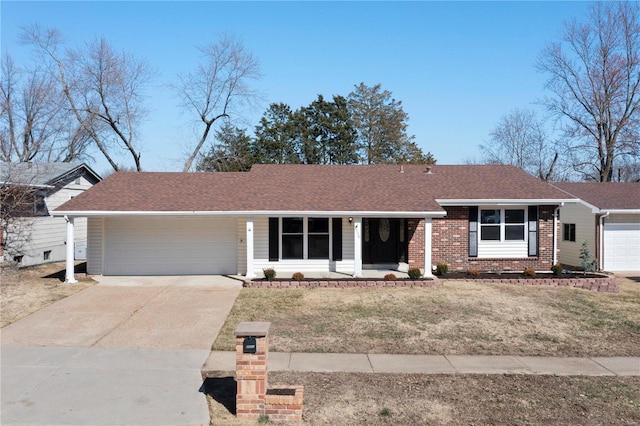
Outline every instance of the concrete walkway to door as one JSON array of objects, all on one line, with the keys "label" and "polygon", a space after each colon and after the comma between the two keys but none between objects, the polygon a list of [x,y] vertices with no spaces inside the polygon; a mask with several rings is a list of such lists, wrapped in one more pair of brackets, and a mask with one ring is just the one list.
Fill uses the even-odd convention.
[{"label": "concrete walkway to door", "polygon": [[2,395],[0,421],[4,424],[209,424],[209,418],[205,395],[199,393],[201,382],[200,369],[242,286],[242,282],[224,277],[190,277],[99,277],[99,284],[57,302],[1,330],[1,377]]}]

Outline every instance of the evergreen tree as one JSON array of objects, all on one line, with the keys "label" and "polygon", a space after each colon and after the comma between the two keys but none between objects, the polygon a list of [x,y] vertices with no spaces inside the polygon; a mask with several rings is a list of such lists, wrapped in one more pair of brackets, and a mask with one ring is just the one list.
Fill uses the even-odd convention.
[{"label": "evergreen tree", "polygon": [[322,95],[318,95],[318,98],[307,107],[303,107],[294,114],[296,133],[300,135],[304,162],[308,164],[357,164],[358,158],[356,139],[356,133],[349,116],[346,99],[341,96],[334,96],[332,102],[326,101]]},{"label": "evergreen tree", "polygon": [[254,163],[269,164],[294,164],[302,162],[300,152],[301,152],[291,109],[287,104],[281,103],[273,103],[265,113],[255,131],[255,139],[253,145],[253,155]]},{"label": "evergreen tree", "polygon": [[253,163],[253,156],[251,150],[251,137],[246,134],[246,129],[235,127],[227,120],[222,128],[215,132],[215,138],[218,143],[211,146],[207,154],[201,155],[196,166],[196,171],[214,171],[218,172],[235,171],[248,171]]},{"label": "evergreen tree", "polygon": [[414,137],[407,134],[408,120],[408,114],[403,110],[401,101],[396,101],[392,96],[391,92],[382,89],[380,84],[370,87],[361,82],[348,96],[348,103],[350,115],[357,133],[357,139],[361,149],[361,162],[368,164],[389,163],[419,163],[430,157],[432,158],[431,154],[425,155],[422,151],[413,141]]}]

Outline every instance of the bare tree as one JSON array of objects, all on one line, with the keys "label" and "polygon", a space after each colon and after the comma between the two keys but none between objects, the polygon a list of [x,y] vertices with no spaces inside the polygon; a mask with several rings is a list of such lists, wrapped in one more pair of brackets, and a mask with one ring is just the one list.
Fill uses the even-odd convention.
[{"label": "bare tree", "polygon": [[248,85],[249,80],[254,80],[261,77],[259,61],[249,52],[245,50],[243,44],[231,35],[225,34],[217,42],[204,45],[198,48],[202,56],[202,61],[195,71],[179,76],[180,83],[176,88],[182,101],[182,106],[185,110],[193,111],[204,126],[201,137],[191,151],[183,167],[183,171],[190,171],[194,161],[205,143],[213,125],[216,121],[224,117],[229,117],[235,108],[252,101],[256,96],[256,92],[250,89]]},{"label": "bare tree", "polygon": [[35,216],[44,212],[37,210],[40,204],[40,188],[35,184],[35,174],[23,174],[16,163],[0,162],[0,240],[2,244],[0,250],[7,261],[11,264],[23,254],[26,247],[31,240],[32,226]]},{"label": "bare tree", "polygon": [[554,94],[542,100],[551,112],[562,121],[569,142],[567,147],[573,158],[573,166],[586,180],[612,181],[616,160],[623,156],[639,157],[640,139],[638,133],[640,96],[640,26],[638,20],[638,3],[620,2],[600,3],[592,5],[589,20],[585,23],[572,22],[566,23],[561,41],[548,44],[541,54],[537,63],[538,69],[551,75],[545,86]]},{"label": "bare tree", "polygon": [[137,171],[141,170],[140,158],[141,154],[137,145],[137,128],[146,115],[144,90],[156,73],[144,59],[139,59],[123,52],[118,52],[103,38],[94,40],[77,49],[70,49],[60,54],[61,36],[57,29],[46,29],[34,25],[24,29],[21,39],[25,43],[35,46],[41,57],[51,62],[51,72],[55,77],[66,99],[68,108],[82,128],[76,136],[89,137],[111,165],[115,171],[121,169],[113,157],[120,149],[128,153],[133,160]]},{"label": "bare tree", "polygon": [[537,117],[534,111],[527,109],[515,109],[502,117],[490,135],[489,141],[480,146],[484,163],[499,164],[508,164],[516,166],[545,181],[549,181],[552,177],[558,160],[558,153],[554,150],[542,123]]},{"label": "bare tree", "polygon": [[37,67],[30,69],[18,67],[7,51],[2,59],[0,83],[0,161],[13,162],[37,162],[70,161],[81,159],[86,155],[87,139],[77,124],[73,122],[65,106],[63,94],[57,87],[56,82],[47,71]]}]

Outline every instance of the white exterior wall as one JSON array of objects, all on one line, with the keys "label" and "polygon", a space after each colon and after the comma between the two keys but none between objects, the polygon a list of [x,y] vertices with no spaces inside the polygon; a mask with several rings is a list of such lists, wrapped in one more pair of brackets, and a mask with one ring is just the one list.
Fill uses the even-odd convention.
[{"label": "white exterior wall", "polygon": [[[29,266],[49,262],[65,261],[66,255],[66,222],[64,218],[47,216],[24,219],[30,228],[30,239],[23,249],[23,258],[21,266]],[[48,211],[50,212],[92,186],[90,182],[82,176],[77,184],[75,179],[59,190],[46,197],[45,201]],[[75,218],[75,243],[77,259],[84,259],[87,245],[87,218]],[[45,261],[43,256],[45,251],[51,251],[50,259]]]},{"label": "white exterior wall", "polygon": [[87,229],[87,274],[100,275],[103,273],[104,230],[104,218],[88,218]]},{"label": "white exterior wall", "polygon": [[246,266],[247,247],[246,238],[247,234],[246,229],[246,219],[240,217],[237,221],[237,275],[245,275],[247,271]]},{"label": "white exterior wall", "polygon": [[[558,234],[559,262],[564,265],[573,266],[578,266],[581,264],[580,251],[585,240],[592,255],[596,257],[596,218],[590,208],[578,203],[573,204],[568,204],[560,208],[560,216]],[[576,224],[576,242],[563,241],[563,229],[565,224]]]},{"label": "white exterior wall", "polygon": [[320,259],[280,260],[276,262],[270,262],[268,254],[269,233],[267,217],[256,217],[254,220],[254,269],[257,276],[262,277],[264,268],[274,268],[279,278],[290,278],[293,273],[298,272],[314,272],[318,273],[327,272],[337,272],[344,273],[349,275],[353,274],[354,263],[353,234],[353,225],[349,223],[347,218],[342,218],[342,261],[332,261],[328,259]]}]

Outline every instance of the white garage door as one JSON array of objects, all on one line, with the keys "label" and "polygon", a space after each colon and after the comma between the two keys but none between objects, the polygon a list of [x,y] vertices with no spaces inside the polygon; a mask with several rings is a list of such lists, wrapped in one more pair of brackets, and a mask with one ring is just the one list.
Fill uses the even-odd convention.
[{"label": "white garage door", "polygon": [[640,271],[640,223],[605,223],[604,238],[604,269],[608,271]]},{"label": "white garage door", "polygon": [[110,218],[105,220],[104,275],[188,275],[211,274],[237,274],[236,249],[236,219],[177,217],[130,217],[128,218]]}]

